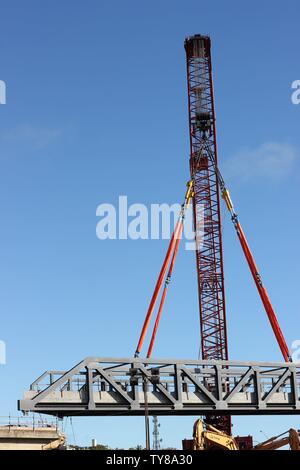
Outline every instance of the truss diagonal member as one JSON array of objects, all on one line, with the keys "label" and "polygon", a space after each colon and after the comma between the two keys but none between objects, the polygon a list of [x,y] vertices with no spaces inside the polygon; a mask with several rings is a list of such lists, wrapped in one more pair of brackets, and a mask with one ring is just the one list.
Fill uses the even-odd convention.
[{"label": "truss diagonal member", "polygon": [[34,391],[34,387],[39,385],[38,384],[42,381],[40,380],[42,380],[49,375],[50,378],[51,376],[51,372],[49,371],[45,371],[44,373],[40,375],[37,379],[32,382],[30,386],[30,390]]},{"label": "truss diagonal member", "polygon": [[35,397],[31,399],[31,402],[33,406],[38,403],[42,400],[53,391],[54,391],[61,385],[62,385],[83,369],[86,365],[87,359],[79,363],[74,367],[68,371],[42,391],[38,393]]},{"label": "truss diagonal member", "polygon": [[[289,377],[291,377],[291,371],[288,369],[286,369],[284,373],[282,375],[265,396],[262,400],[265,403],[267,403],[275,392],[279,389],[280,386],[284,384]],[[261,376],[262,378],[262,373]]]},{"label": "truss diagonal member", "polygon": [[117,393],[122,396],[128,404],[131,404],[135,401],[131,399],[131,398],[122,388],[109,373],[105,372],[100,366],[96,365],[95,364],[95,368],[99,375],[104,378],[105,381],[109,383],[110,386],[114,388]]},{"label": "truss diagonal member", "polygon": [[236,393],[240,391],[242,387],[246,384],[251,376],[254,375],[254,369],[251,367],[249,367],[249,369],[247,371],[241,378],[234,387],[225,398],[225,401],[228,403],[233,397]]},{"label": "truss diagonal member", "polygon": [[[168,391],[164,386],[159,383],[158,383],[156,384],[155,384],[157,389],[175,406],[177,405],[177,401]],[[140,364],[136,364],[136,366],[149,381],[151,384],[151,375],[144,366]]]},{"label": "truss diagonal member", "polygon": [[217,399],[214,396],[202,383],[197,380],[195,376],[193,376],[187,368],[183,367],[181,367],[182,372],[186,375],[193,384],[207,397],[211,402],[215,404],[217,403]]}]

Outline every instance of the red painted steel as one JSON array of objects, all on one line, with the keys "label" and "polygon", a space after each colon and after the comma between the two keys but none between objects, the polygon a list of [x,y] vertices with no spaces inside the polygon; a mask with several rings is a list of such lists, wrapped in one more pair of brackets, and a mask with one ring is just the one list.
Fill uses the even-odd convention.
[{"label": "red painted steel", "polygon": [[[211,56],[211,42],[208,36],[195,35],[184,40],[187,60],[187,73],[190,143],[190,167],[191,177],[194,183],[194,197],[193,202],[196,237],[196,263],[198,282],[202,358],[228,360],[228,354],[224,280],[220,204],[220,199],[218,182],[214,164],[208,157],[207,146],[217,165],[217,154],[215,116]],[[231,435],[231,421],[229,417],[218,417],[215,424]]]},{"label": "red painted steel", "polygon": [[[158,326],[159,321],[162,311],[166,295],[166,290],[167,280],[172,273],[177,254],[179,243],[182,233],[186,209],[188,208],[190,201],[193,196],[193,182],[189,181],[187,184],[187,188],[183,204],[182,204],[178,219],[170,241],[167,253],[162,267],[154,290],[146,316],[142,329],[135,355],[137,357],[138,357],[142,348],[157,299],[162,286],[163,281],[165,277],[169,263],[170,263],[169,273],[166,279],[165,287],[158,314],[158,318],[154,324]],[[154,338],[155,340],[156,331],[154,332]]]},{"label": "red painted steel", "polygon": [[[189,107],[190,147],[190,166],[191,176],[194,182],[194,215],[196,234],[196,257],[198,280],[202,353],[202,359],[228,359],[223,262],[219,189],[216,172],[213,164],[208,157],[206,147],[208,146],[216,161],[217,157],[215,117],[213,90],[211,67],[210,37],[197,35],[186,39],[185,46],[187,57],[187,71]],[[199,233],[199,227],[204,229]]]},{"label": "red painted steel", "polygon": [[183,223],[181,220],[181,223],[173,254],[168,273],[165,282],[165,284],[161,299],[154,327],[147,354],[147,358],[150,358],[151,356],[159,325],[164,305],[166,298],[168,288],[171,278],[178,251],[181,238],[183,229]]},{"label": "red painted steel", "polygon": [[214,155],[210,153],[209,148],[207,148],[209,157],[213,164],[216,172],[222,196],[231,215],[231,219],[233,223],[242,248],[244,254],[263,304],[278,344],[285,360],[287,362],[292,360],[288,347],[278,321],[277,317],[270,300],[266,289],[263,285],[262,279],[260,275],[253,256],[235,210],[228,189],[214,159]]},{"label": "red painted steel", "polygon": [[180,218],[176,225],[170,241],[169,245],[162,267],[154,290],[148,309],[142,329],[136,350],[135,357],[139,355],[143,345],[152,316],[163,282],[175,245],[179,235],[180,229],[182,222]]},{"label": "red painted steel", "polygon": [[235,226],[239,240],[247,261],[249,267],[258,291],[265,309],[274,333],[281,351],[286,362],[290,361],[290,352],[278,322],[277,317],[270,300],[267,292],[262,282],[259,272],[252,254],[246,239],[245,235],[239,222],[235,221]]}]

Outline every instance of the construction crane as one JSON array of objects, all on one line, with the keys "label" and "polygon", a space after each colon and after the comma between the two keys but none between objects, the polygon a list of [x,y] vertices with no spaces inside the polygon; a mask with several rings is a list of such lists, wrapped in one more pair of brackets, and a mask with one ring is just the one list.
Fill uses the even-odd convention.
[{"label": "construction crane", "polygon": [[[232,202],[229,191],[219,169],[217,153],[214,97],[211,58],[211,42],[208,36],[195,35],[185,40],[187,63],[188,100],[190,145],[190,179],[178,219],[153,293],[135,352],[136,358],[140,354],[161,289],[164,283],[163,291],[148,350],[147,357],[151,356],[168,289],[170,283],[182,233],[186,211],[192,199],[195,231],[195,245],[199,303],[201,350],[203,360],[228,360],[228,348],[226,316],[223,258],[221,223],[220,193],[225,202],[251,273],[285,362],[291,361],[291,356],[272,305]],[[225,435],[231,436],[231,417],[227,416],[206,416],[206,424],[216,428]]]},{"label": "construction crane", "polygon": [[[190,171],[194,193],[193,204],[194,224],[196,237],[196,268],[197,272],[200,319],[200,330],[202,359],[209,359],[228,360],[228,349],[225,296],[223,258],[219,185],[215,168],[218,164],[213,83],[211,57],[211,42],[208,36],[195,35],[186,39],[185,44],[187,71],[188,101],[190,145]],[[231,420],[229,415],[222,417],[206,417],[209,423],[217,426],[227,434],[231,434]],[[209,148],[212,158],[208,158],[203,147]]]},{"label": "construction crane", "polygon": [[194,193],[193,203],[194,221],[196,237],[196,265],[198,282],[202,359],[215,359],[228,360],[228,352],[226,320],[225,297],[222,242],[220,200],[218,182],[213,162],[203,154],[204,145],[209,148],[217,165],[217,156],[215,116],[211,61],[210,46],[210,38],[197,35],[186,39],[185,46],[187,61],[188,102],[189,116],[190,146],[190,170]]}]

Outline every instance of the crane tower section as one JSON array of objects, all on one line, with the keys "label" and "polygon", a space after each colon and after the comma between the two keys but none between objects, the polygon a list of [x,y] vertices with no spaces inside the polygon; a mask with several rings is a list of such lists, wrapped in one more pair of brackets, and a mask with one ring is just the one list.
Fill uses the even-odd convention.
[{"label": "crane tower section", "polygon": [[[190,170],[194,188],[193,208],[196,237],[196,262],[198,282],[202,359],[206,360],[210,359],[227,360],[228,356],[224,282],[220,207],[220,196],[216,172],[217,162],[216,132],[211,57],[211,44],[209,36],[196,35],[185,39],[185,47],[187,59],[187,72],[190,142]],[[213,154],[214,162],[210,158]]]}]

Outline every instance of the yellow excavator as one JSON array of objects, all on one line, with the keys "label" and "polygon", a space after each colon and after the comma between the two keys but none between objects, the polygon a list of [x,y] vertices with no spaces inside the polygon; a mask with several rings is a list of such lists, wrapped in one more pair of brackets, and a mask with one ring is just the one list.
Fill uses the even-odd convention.
[{"label": "yellow excavator", "polygon": [[253,450],[275,450],[285,446],[289,444],[290,450],[294,450],[299,451],[300,449],[300,441],[299,434],[296,429],[291,428],[290,430],[278,436],[271,437],[271,438],[253,447]]},{"label": "yellow excavator", "polygon": [[[228,435],[208,424],[205,424],[203,420],[199,419],[194,423],[193,434],[193,450],[239,450],[239,447],[234,437]],[[296,429],[291,428],[290,430],[277,436],[275,436],[257,445],[253,446],[251,450],[274,450],[289,445],[291,450],[300,450],[300,439],[299,434]]]},{"label": "yellow excavator", "polygon": [[193,450],[217,450],[221,449],[226,450],[239,450],[238,446],[234,438],[220,431],[211,425],[205,424],[203,420],[199,419],[194,423],[193,434]]},{"label": "yellow excavator", "polygon": [[62,449],[66,442],[66,438],[64,435],[60,435],[59,438],[49,443],[42,446],[42,450],[44,451],[53,450],[58,450]]}]

